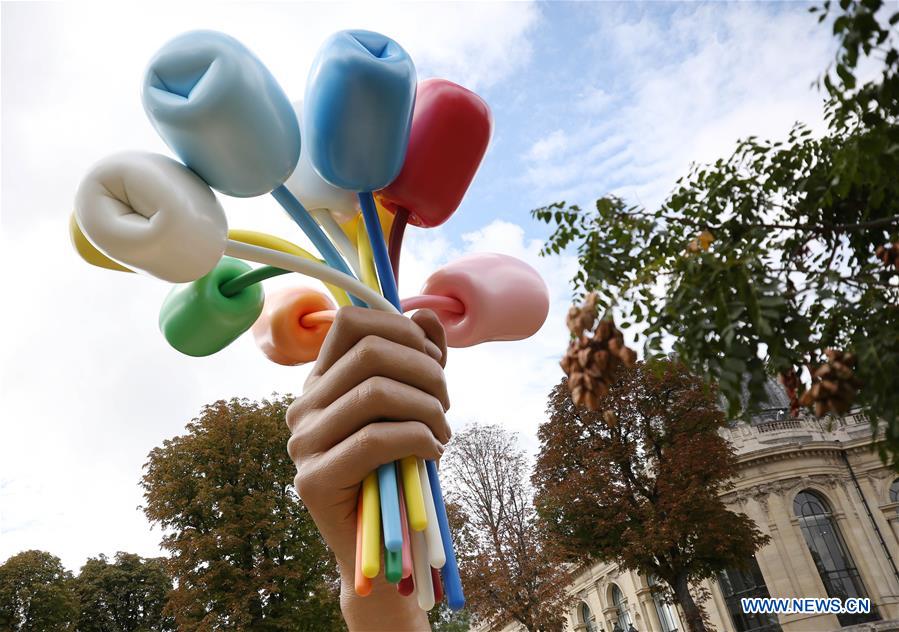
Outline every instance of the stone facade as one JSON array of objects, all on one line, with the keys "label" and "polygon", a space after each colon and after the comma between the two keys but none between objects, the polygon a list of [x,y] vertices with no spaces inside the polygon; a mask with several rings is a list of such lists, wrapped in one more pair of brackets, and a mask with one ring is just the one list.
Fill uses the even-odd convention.
[{"label": "stone facade", "polygon": [[[828,597],[794,508],[794,500],[799,492],[810,491],[825,502],[865,591],[877,609],[878,621],[842,625],[835,614],[778,615],[774,627],[762,627],[759,623],[742,625],[731,616],[722,585],[718,580],[704,583],[712,596],[705,605],[713,625],[721,632],[741,632],[752,630],[795,632],[822,632],[832,630],[899,631],[899,504],[896,500],[899,483],[890,491],[899,475],[883,465],[877,453],[868,419],[858,414],[841,419],[788,418],[785,408],[778,404],[750,423],[737,423],[721,431],[738,452],[740,471],[735,489],[722,497],[731,510],[748,514],[772,541],[755,555],[761,575],[770,597]],[[675,607],[657,604],[645,577],[629,571],[622,571],[612,564],[598,564],[579,573],[569,590],[578,600],[567,616],[569,631],[612,632],[618,619],[642,632],[684,631],[683,619]],[[662,626],[665,615],[674,625]],[[505,630],[518,630],[516,625],[508,625]]]}]

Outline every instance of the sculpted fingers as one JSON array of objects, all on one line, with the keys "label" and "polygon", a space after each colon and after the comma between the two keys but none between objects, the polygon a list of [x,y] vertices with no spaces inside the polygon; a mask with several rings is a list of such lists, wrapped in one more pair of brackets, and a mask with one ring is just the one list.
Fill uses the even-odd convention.
[{"label": "sculpted fingers", "polygon": [[434,436],[428,426],[420,422],[408,421],[404,422],[383,422],[366,425],[326,452],[302,457],[297,465],[297,474],[294,480],[295,489],[304,501],[314,503],[331,495],[337,490],[357,486],[365,476],[381,465],[408,456],[416,456],[423,459],[437,460],[443,453],[443,445]]},{"label": "sculpted fingers", "polygon": [[381,465],[395,461],[408,456],[416,456],[423,459],[438,459],[443,452],[443,445],[436,439],[427,425],[414,421],[403,422],[381,422],[367,425],[345,439],[330,450],[319,457],[323,468],[328,471],[331,485],[339,488],[356,485],[369,473]]},{"label": "sculpted fingers", "polygon": [[436,314],[431,309],[420,309],[412,316],[411,320],[422,329],[427,337],[431,341],[439,348],[441,354],[437,361],[445,368],[447,356],[447,344],[445,331]]},{"label": "sculpted fingers", "polygon": [[441,351],[415,322],[401,315],[354,307],[345,307],[338,310],[311,375],[322,375],[362,339],[368,336],[380,337],[429,355],[439,362],[441,355]]},{"label": "sculpted fingers", "polygon": [[290,454],[315,453],[327,451],[368,424],[386,421],[416,421],[424,423],[438,440],[445,444],[452,436],[442,403],[436,398],[411,386],[380,376],[374,376],[340,397],[325,409],[309,415],[309,423],[298,424],[289,444]]},{"label": "sculpted fingers", "polygon": [[319,408],[326,407],[343,395],[372,377],[381,376],[414,387],[438,399],[446,410],[449,405],[448,392],[442,367],[433,357],[381,337],[371,335],[363,338],[331,367],[327,373],[310,385],[303,397]]}]

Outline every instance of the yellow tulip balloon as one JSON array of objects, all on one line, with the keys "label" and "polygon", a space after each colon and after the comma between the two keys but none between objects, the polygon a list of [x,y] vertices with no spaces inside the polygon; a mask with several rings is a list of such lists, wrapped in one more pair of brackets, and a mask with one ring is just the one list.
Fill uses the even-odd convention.
[{"label": "yellow tulip balloon", "polygon": [[70,216],[69,227],[69,236],[74,247],[83,260],[92,265],[117,271],[130,272],[134,271],[124,266],[109,258],[94,246],[85,236],[77,222],[74,211]]}]

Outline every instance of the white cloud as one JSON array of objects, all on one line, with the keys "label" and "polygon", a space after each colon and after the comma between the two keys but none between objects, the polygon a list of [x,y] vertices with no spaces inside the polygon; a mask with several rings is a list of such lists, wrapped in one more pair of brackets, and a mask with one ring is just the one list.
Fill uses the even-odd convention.
[{"label": "white cloud", "polygon": [[[772,16],[772,6],[761,4],[680,4],[666,18],[665,11],[641,11],[638,19],[622,22],[626,11],[603,6],[596,12],[595,61],[614,70],[610,85],[586,85],[577,111],[587,115],[572,117],[572,129],[554,129],[533,142],[533,148],[552,147],[552,152],[533,151],[525,157],[524,181],[548,198],[584,203],[609,192],[649,205],[660,203],[691,162],[707,162],[730,154],[738,138],[753,134],[765,137],[782,137],[797,119],[820,129],[822,122],[821,95],[809,87],[832,58],[832,39],[828,29],[820,26],[803,10],[779,10]],[[613,105],[606,95],[615,93]]]},{"label": "white cloud", "polygon": [[614,96],[602,88],[595,86],[588,86],[584,92],[580,96],[577,106],[579,110],[589,113],[596,114],[605,110],[614,100]]},{"label": "white cloud", "polygon": [[[422,77],[438,74],[477,89],[494,85],[528,63],[531,52],[528,36],[540,16],[535,4],[496,4],[473,5],[445,4],[179,4],[176,10],[153,4],[2,5],[2,207],[0,211],[0,263],[6,271],[0,323],[0,398],[3,408],[0,436],[0,560],[23,549],[40,548],[59,554],[68,568],[77,569],[88,556],[124,550],[157,555],[160,533],[152,532],[139,509],[141,467],[150,449],[179,432],[204,404],[232,396],[263,397],[274,391],[299,393],[308,368],[282,368],[265,360],[247,335],[213,358],[187,358],[170,349],[156,327],[158,308],[170,286],[154,279],[90,268],[74,254],[66,234],[67,220],[79,178],[95,160],[110,153],[133,148],[169,153],[146,119],[139,98],[140,79],[147,60],[170,37],[193,28],[223,29],[246,43],[268,65],[290,95],[301,95],[311,57],[323,39],[336,30],[363,26],[392,35],[410,51]],[[222,199],[232,226],[261,229],[308,244],[272,199]],[[439,233],[410,236],[403,288],[414,294],[426,274],[453,255],[448,240]],[[453,389],[460,411],[479,408],[460,379]],[[294,276],[268,281],[268,289],[297,282]],[[529,384],[530,376],[518,374],[520,384]]]},{"label": "white cloud", "polygon": [[564,130],[557,129],[545,137],[538,140],[533,144],[527,155],[530,160],[541,162],[549,162],[557,158],[559,153],[565,150],[569,147],[571,140]]}]

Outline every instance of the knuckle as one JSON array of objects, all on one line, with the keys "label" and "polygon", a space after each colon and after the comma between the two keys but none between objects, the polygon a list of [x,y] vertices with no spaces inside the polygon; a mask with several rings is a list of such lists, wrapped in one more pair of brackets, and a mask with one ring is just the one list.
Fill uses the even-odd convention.
[{"label": "knuckle", "polygon": [[307,502],[313,497],[318,487],[314,479],[315,478],[309,468],[298,466],[297,473],[294,478],[294,486],[300,498]]},{"label": "knuckle", "polygon": [[289,429],[292,431],[298,426],[305,412],[302,397],[298,397],[291,402],[286,411],[285,420]]},{"label": "knuckle", "polygon": [[428,418],[433,420],[438,423],[444,419],[445,415],[443,405],[437,397],[428,397]]},{"label": "knuckle", "polygon": [[354,404],[357,406],[369,407],[376,398],[379,389],[377,377],[370,377],[361,382],[355,389],[355,400]]},{"label": "knuckle", "polygon": [[423,350],[427,336],[424,330],[412,319],[403,317],[403,326],[407,331],[408,335],[414,339],[418,340]]},{"label": "knuckle", "polygon": [[305,442],[304,432],[294,432],[287,442],[287,451],[292,461],[297,465],[303,452],[303,446]]},{"label": "knuckle", "polygon": [[317,406],[311,391],[296,398],[288,407],[285,417],[287,425],[291,432],[295,433],[310,422],[310,417],[317,411]]},{"label": "knuckle", "polygon": [[433,435],[431,430],[427,425],[422,422],[416,421],[404,422],[404,429],[408,432],[410,437],[417,443],[421,442],[426,445],[430,446],[433,440]]},{"label": "knuckle", "polygon": [[385,402],[390,396],[391,390],[391,380],[383,376],[374,376],[369,378],[365,382],[365,391],[366,399],[368,404],[377,404]]},{"label": "knuckle", "polygon": [[359,363],[363,366],[374,365],[379,362],[384,350],[384,342],[379,336],[369,334],[362,338],[354,347],[354,361]]},{"label": "knuckle", "polygon": [[418,310],[413,316],[412,320],[416,323],[425,322],[440,322],[435,312],[429,308],[424,308]]},{"label": "knuckle", "polygon": [[369,424],[358,430],[355,436],[355,442],[357,451],[361,454],[377,452],[382,446],[382,442],[380,434],[377,430],[375,424]]},{"label": "knuckle", "polygon": [[396,314],[396,321],[398,325],[402,327],[408,332],[417,336],[421,336],[423,332],[416,322],[414,318],[408,318],[402,315]]},{"label": "knuckle", "polygon": [[362,309],[354,306],[344,306],[337,311],[333,322],[329,331],[329,336],[339,336],[344,335],[353,330],[359,320]]},{"label": "knuckle", "polygon": [[358,308],[354,306],[346,306],[337,310],[333,323],[332,328],[345,326],[353,321],[357,316],[356,312]]}]

